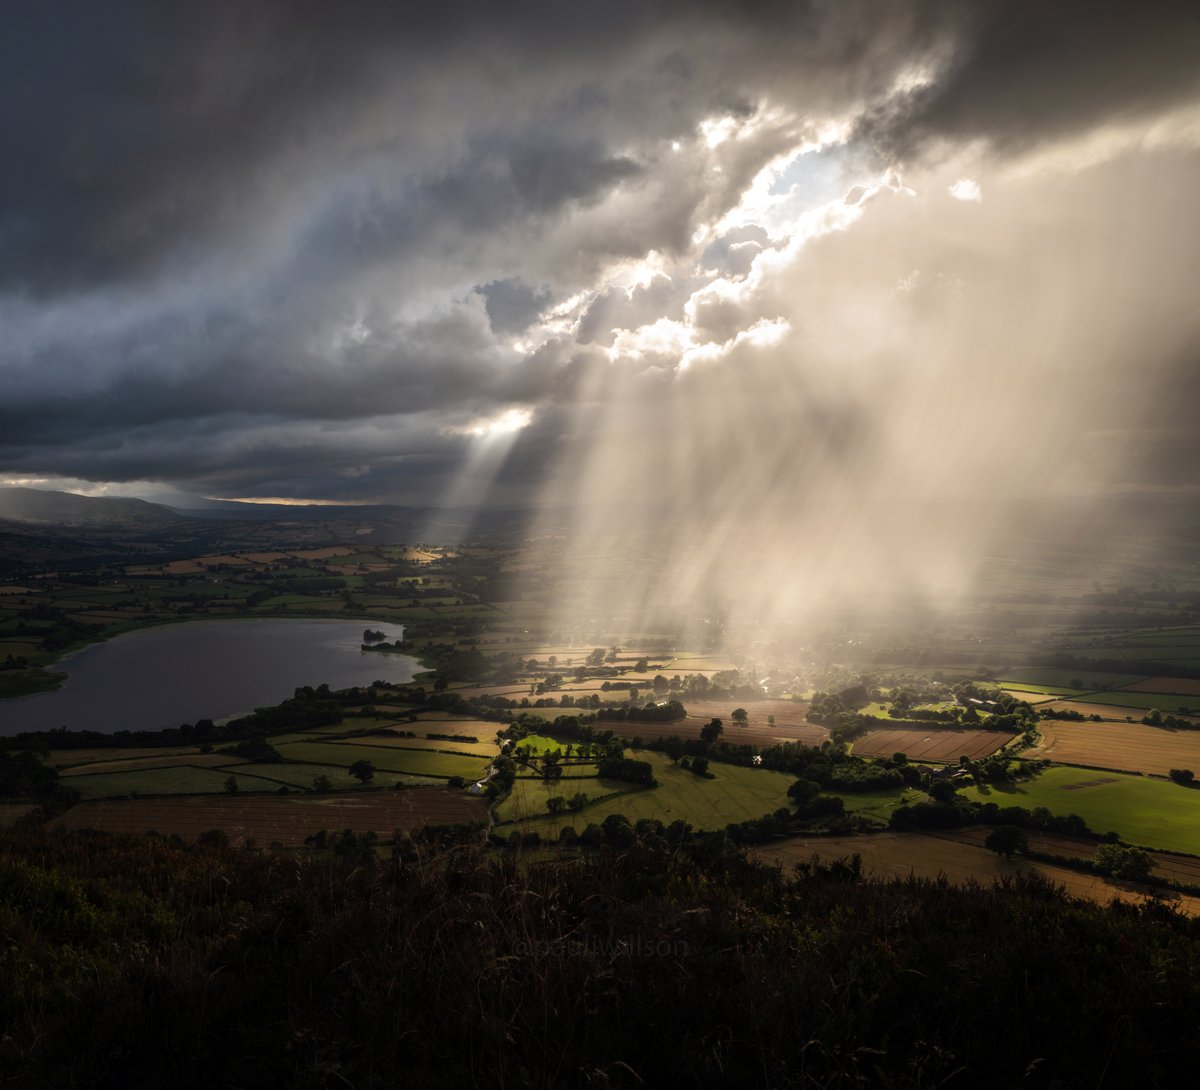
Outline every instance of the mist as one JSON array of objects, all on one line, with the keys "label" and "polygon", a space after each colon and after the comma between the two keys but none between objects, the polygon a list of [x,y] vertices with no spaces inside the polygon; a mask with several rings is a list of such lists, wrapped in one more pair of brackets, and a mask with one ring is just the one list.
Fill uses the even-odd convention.
[{"label": "mist", "polygon": [[[817,623],[876,622],[902,608],[911,620],[950,616],[974,599],[997,558],[1035,557],[1066,523],[1089,527],[1084,545],[1093,559],[1128,544],[1121,499],[1161,480],[1163,465],[1194,455],[1188,422],[1193,403],[1167,394],[1193,370],[1200,329],[1188,299],[1197,286],[1195,249],[1178,231],[1192,220],[1200,178],[1194,153],[1151,149],[1113,132],[1088,159],[1079,146],[1015,159],[984,155],[864,182],[834,201],[766,231],[741,270],[714,275],[705,260],[726,240],[720,236],[654,276],[664,298],[681,284],[667,317],[611,330],[607,346],[586,356],[569,411],[571,441],[541,492],[547,510],[573,509],[573,521],[562,542],[569,575],[559,619],[561,631],[687,632],[692,640],[714,628],[795,632]],[[633,311],[639,289],[625,292]]]},{"label": "mist", "polygon": [[[678,631],[812,625],[817,617],[871,618],[896,606],[944,617],[971,600],[987,573],[1061,531],[1060,513],[1092,528],[1124,497],[1195,497],[1200,452],[1193,417],[1200,395],[1196,192],[1200,192],[1200,23],[1187,3],[862,2],[839,4],[613,4],[474,6],[412,14],[387,4],[222,8],[128,4],[96,16],[89,5],[23,12],[3,44],[9,119],[0,221],[0,483],[168,498],[181,507],[235,499],[453,507],[456,523],[499,508],[533,512],[529,533],[548,550],[535,582],[564,631]],[[1087,547],[1101,556],[1109,535],[1087,531]]]}]

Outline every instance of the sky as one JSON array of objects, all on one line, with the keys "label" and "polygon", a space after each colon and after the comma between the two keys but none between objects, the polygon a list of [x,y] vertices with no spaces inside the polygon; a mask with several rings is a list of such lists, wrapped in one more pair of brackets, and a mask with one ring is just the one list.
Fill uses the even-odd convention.
[{"label": "sky", "polygon": [[723,556],[745,530],[800,536],[819,519],[868,534],[868,510],[902,496],[957,504],[1001,497],[1195,489],[1200,458],[1200,18],[1194,3],[1002,0],[686,3],[609,0],[543,3],[18,3],[6,4],[0,46],[0,482],[196,503],[208,498],[581,508],[579,534],[692,517],[724,526],[698,547]]}]

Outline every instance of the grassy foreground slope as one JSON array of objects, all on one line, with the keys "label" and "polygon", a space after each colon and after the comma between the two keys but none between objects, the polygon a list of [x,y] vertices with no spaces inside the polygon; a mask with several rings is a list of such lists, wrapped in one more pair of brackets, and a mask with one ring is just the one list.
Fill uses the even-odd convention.
[{"label": "grassy foreground slope", "polygon": [[8,1086],[241,1087],[631,1087],[1053,1087],[1171,1085],[1200,1060],[1200,929],[1160,907],[1116,910],[1067,900],[1038,880],[1014,880],[998,891],[921,881],[866,882],[845,866],[819,867],[793,877],[747,862],[715,837],[676,850],[636,844],[628,850],[527,864],[512,853],[485,856],[470,847],[431,857],[414,848],[389,861],[367,854],[301,858],[175,845],[163,839],[0,833],[0,928],[13,940],[0,945],[0,1077]]}]

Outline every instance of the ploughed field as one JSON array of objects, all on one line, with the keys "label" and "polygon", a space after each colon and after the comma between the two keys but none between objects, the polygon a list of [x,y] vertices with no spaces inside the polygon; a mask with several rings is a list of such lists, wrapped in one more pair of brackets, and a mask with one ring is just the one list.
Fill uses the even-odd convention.
[{"label": "ploughed field", "polygon": [[896,753],[905,753],[910,760],[955,763],[963,755],[975,761],[989,756],[1016,737],[1012,733],[982,730],[943,730],[932,728],[922,727],[918,729],[872,730],[853,742],[853,753],[858,757],[890,757]]},{"label": "ploughed field", "polygon": [[424,787],[399,790],[379,790],[305,797],[255,796],[102,800],[80,803],[56,819],[50,827],[68,829],[94,828],[117,834],[141,835],[149,831],[191,839],[208,830],[222,829],[234,844],[252,839],[264,846],[277,842],[287,846],[301,846],[306,838],[322,830],[335,831],[349,828],[357,833],[373,832],[385,840],[397,829],[412,830],[424,825],[487,822],[484,802],[453,789]]}]

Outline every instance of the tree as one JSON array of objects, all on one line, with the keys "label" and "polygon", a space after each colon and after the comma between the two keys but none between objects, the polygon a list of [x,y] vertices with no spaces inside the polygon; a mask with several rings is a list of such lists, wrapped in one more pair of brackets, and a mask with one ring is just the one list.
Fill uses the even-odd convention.
[{"label": "tree", "polygon": [[767,723],[769,727],[774,727],[776,723],[776,719],[774,714],[769,714],[767,718]]},{"label": "tree", "polygon": [[333,784],[328,775],[322,773],[314,777],[313,782],[313,790],[317,793],[329,793],[333,788]]},{"label": "tree", "polygon": [[232,796],[239,794],[239,787],[235,776],[230,774],[224,782],[223,789],[225,793]]},{"label": "tree", "polygon": [[1029,848],[1028,839],[1024,831],[1018,826],[1007,824],[996,827],[988,836],[985,842],[985,846],[998,854],[1003,854],[1006,859],[1011,859],[1014,852],[1027,853]]},{"label": "tree", "polygon": [[1153,858],[1149,853],[1141,849],[1121,844],[1103,844],[1098,850],[1096,856],[1097,869],[1110,876],[1130,881],[1144,881],[1149,877],[1153,864]]},{"label": "tree", "polygon": [[637,837],[629,820],[624,814],[614,813],[607,816],[602,823],[601,827],[606,841],[614,847],[623,848],[631,846]]},{"label": "tree", "polygon": [[696,775],[705,777],[708,776],[709,761],[707,757],[697,756],[692,759],[691,771]]},{"label": "tree", "polygon": [[944,779],[939,779],[932,782],[928,790],[929,795],[938,802],[945,803],[952,803],[956,797],[956,791],[955,786],[950,780]]},{"label": "tree", "polygon": [[723,725],[721,719],[717,718],[712,718],[708,724],[701,728],[700,733],[700,739],[711,744],[717,741],[723,730]]},{"label": "tree", "polygon": [[565,797],[561,796],[554,796],[547,799],[546,803],[546,807],[549,813],[556,816],[560,814],[567,806],[567,801]]},{"label": "tree", "polygon": [[744,708],[737,708],[731,713],[731,717],[738,726],[743,727],[747,724],[748,714]]},{"label": "tree", "polygon": [[813,802],[821,794],[821,785],[813,780],[802,778],[795,781],[787,791],[788,796],[793,799],[797,807],[803,808]]},{"label": "tree", "polygon": [[372,762],[364,759],[357,761],[350,765],[348,770],[350,774],[364,784],[370,782],[374,775],[375,771],[375,767]]},{"label": "tree", "polygon": [[578,812],[586,805],[589,800],[589,796],[585,793],[577,792],[567,801],[568,808],[573,812]]},{"label": "tree", "polygon": [[1195,775],[1193,771],[1188,769],[1171,769],[1169,772],[1170,779],[1181,786],[1194,786],[1195,782]]}]

